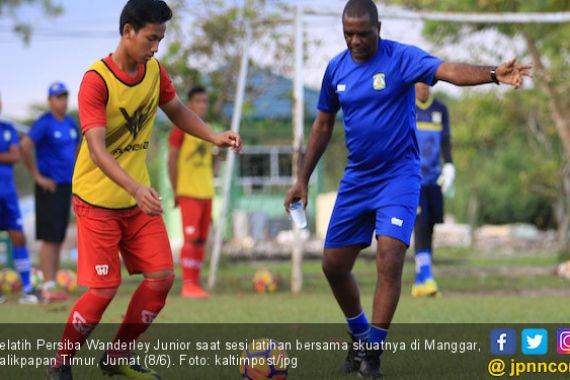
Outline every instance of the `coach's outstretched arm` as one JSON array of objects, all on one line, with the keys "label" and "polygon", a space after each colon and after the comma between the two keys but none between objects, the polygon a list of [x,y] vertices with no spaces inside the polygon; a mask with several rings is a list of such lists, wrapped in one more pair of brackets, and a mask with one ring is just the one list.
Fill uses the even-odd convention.
[{"label": "coach's outstretched arm", "polygon": [[285,197],[284,206],[287,212],[290,204],[295,199],[301,199],[305,208],[307,205],[307,190],[310,177],[319,160],[326,149],[331,137],[334,128],[334,124],[336,117],[336,113],[330,113],[319,111],[313,124],[307,145],[306,153],[297,178],[295,184],[290,188]]},{"label": "coach's outstretched arm", "polygon": [[436,79],[444,81],[460,86],[470,86],[488,83],[501,83],[510,85],[517,89],[523,84],[523,77],[532,77],[532,65],[528,64],[520,65],[516,65],[516,57],[496,67],[490,66],[477,66],[463,63],[443,62],[437,70],[435,75]]},{"label": "coach's outstretched arm", "polygon": [[227,131],[220,133],[216,133],[211,129],[191,110],[180,101],[178,97],[176,97],[168,103],[160,106],[163,111],[167,114],[172,123],[180,128],[185,132],[203,140],[207,141],[217,146],[230,148],[236,152],[240,151],[242,146],[240,136],[236,133],[232,131]]}]

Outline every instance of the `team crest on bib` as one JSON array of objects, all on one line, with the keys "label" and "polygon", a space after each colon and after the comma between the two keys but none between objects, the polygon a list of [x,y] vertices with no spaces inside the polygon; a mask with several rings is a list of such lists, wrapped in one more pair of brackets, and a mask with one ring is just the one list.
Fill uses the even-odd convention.
[{"label": "team crest on bib", "polygon": [[373,89],[377,90],[381,90],[385,88],[386,87],[385,78],[385,74],[383,73],[379,73],[373,76]]},{"label": "team crest on bib", "polygon": [[432,123],[437,124],[441,124],[442,122],[442,113],[440,112],[433,112],[432,115]]}]

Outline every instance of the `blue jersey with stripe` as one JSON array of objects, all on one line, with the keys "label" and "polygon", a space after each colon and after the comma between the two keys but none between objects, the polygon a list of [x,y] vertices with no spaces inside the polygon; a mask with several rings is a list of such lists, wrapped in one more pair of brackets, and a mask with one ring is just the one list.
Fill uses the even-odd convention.
[{"label": "blue jersey with stripe", "polygon": [[381,39],[375,56],[363,63],[356,63],[347,49],[329,61],[323,80],[318,105],[318,111],[334,113],[342,109],[348,156],[348,163],[343,181],[358,184],[371,176],[378,177],[395,161],[401,162],[408,161],[413,166],[418,166],[419,152],[415,134],[415,94],[414,83],[423,82],[432,85],[435,81],[435,72],[443,61],[414,46],[402,44],[391,40]]},{"label": "blue jersey with stripe", "polygon": [[416,100],[417,135],[420,151],[422,178],[422,186],[436,185],[442,169],[441,146],[443,138],[450,135],[449,120],[447,107],[442,103],[430,96],[426,103]]},{"label": "blue jersey with stripe", "polygon": [[[17,132],[11,124],[0,122],[0,153],[6,153],[10,151],[11,146],[15,145],[19,145],[19,137]],[[2,186],[0,186],[0,191],[6,190],[7,184],[13,184],[13,163],[0,163],[0,183],[2,183]]]}]

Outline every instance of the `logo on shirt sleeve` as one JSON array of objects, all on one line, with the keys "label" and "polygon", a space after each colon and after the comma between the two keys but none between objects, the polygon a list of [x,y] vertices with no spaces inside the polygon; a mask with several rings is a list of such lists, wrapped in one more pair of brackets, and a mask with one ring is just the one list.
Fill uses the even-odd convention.
[{"label": "logo on shirt sleeve", "polygon": [[379,73],[373,76],[373,89],[376,90],[382,90],[386,87],[385,78],[385,74],[383,73]]},{"label": "logo on shirt sleeve", "polygon": [[12,136],[10,131],[9,130],[5,130],[3,136],[5,141],[7,142],[11,140]]},{"label": "logo on shirt sleeve", "polygon": [[337,87],[337,92],[342,92],[346,90],[346,84],[338,84]]},{"label": "logo on shirt sleeve", "polygon": [[400,227],[404,226],[403,225],[403,220],[395,217],[392,217],[391,220],[391,224]]}]

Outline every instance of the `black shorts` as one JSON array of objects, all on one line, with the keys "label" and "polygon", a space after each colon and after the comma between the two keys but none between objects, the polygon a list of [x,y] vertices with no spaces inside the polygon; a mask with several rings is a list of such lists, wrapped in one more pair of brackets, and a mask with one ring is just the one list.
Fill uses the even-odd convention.
[{"label": "black shorts", "polygon": [[443,223],[444,211],[444,202],[441,187],[437,185],[433,185],[431,186],[423,186],[421,187],[419,204],[417,218],[422,218],[426,223],[431,224]]},{"label": "black shorts", "polygon": [[65,239],[67,227],[69,221],[72,189],[71,184],[58,184],[55,192],[53,193],[44,190],[38,186],[35,186],[35,202],[36,224],[36,239],[54,243],[62,243]]}]

